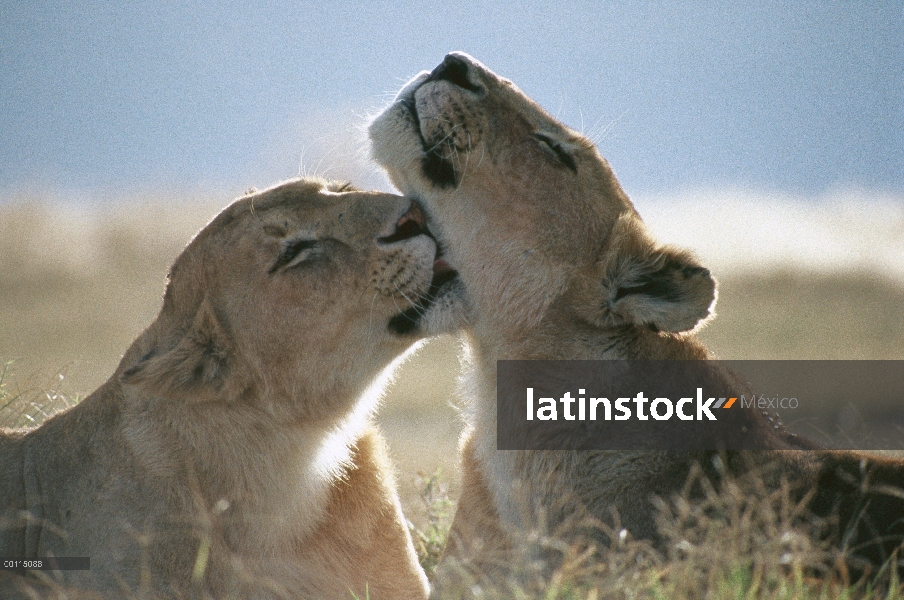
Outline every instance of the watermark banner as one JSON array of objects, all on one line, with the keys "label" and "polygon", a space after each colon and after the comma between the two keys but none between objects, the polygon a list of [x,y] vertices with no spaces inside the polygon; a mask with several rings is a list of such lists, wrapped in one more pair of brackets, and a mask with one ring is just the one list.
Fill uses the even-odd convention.
[{"label": "watermark banner", "polygon": [[497,441],[499,449],[673,450],[678,451],[726,450],[758,450],[819,447],[858,450],[904,450],[904,361],[616,361],[497,361]]}]

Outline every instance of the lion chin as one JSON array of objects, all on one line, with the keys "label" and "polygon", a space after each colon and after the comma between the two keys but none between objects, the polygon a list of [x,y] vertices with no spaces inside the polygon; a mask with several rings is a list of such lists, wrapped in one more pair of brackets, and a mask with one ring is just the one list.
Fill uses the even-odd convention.
[{"label": "lion chin", "polygon": [[[817,447],[768,424],[757,410],[744,417],[767,451],[715,453],[497,451],[496,446],[496,361],[502,359],[675,359],[708,360],[711,355],[693,334],[715,314],[716,282],[709,270],[687,251],[658,244],[649,233],[608,163],[588,139],[558,122],[519,89],[464,53],[451,53],[433,71],[417,74],[369,127],[374,156],[400,191],[423,202],[430,226],[460,277],[459,322],[469,345],[462,393],[471,400],[461,450],[462,492],[447,547],[437,573],[437,595],[455,594],[472,586],[516,581],[519,567],[529,574],[539,558],[554,570],[554,558],[524,531],[560,532],[585,517],[613,525],[612,514],[633,537],[658,540],[654,499],[681,494],[690,473],[702,471],[716,486],[727,478],[756,475],[774,490],[784,480],[815,515],[839,519],[829,541],[846,548],[851,564],[881,564],[904,540],[894,525],[904,512],[904,463],[852,452],[783,452]],[[575,543],[581,539],[576,531],[562,535]],[[898,490],[897,494],[882,494],[881,488]]]},{"label": "lion chin", "polygon": [[437,247],[418,205],[400,196],[358,191],[346,185],[316,180],[295,180],[237,199],[196,235],[172,266],[160,315],[129,348],[116,372],[103,386],[71,409],[53,416],[37,429],[0,431],[0,556],[9,557],[89,556],[90,570],[49,572],[42,578],[0,571],[0,598],[42,597],[167,598],[426,598],[428,587],[403,518],[380,434],[368,422],[381,393],[378,374],[424,335],[421,316],[456,277],[437,256]]}]

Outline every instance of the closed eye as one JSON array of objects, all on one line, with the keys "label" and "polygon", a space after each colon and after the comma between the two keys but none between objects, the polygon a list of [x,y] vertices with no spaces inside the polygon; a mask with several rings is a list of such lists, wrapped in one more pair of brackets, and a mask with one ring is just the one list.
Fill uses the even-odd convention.
[{"label": "closed eye", "polygon": [[577,172],[576,162],[572,156],[567,152],[565,150],[561,144],[550,137],[542,133],[534,133],[534,137],[548,148],[556,157],[559,161],[561,163],[575,173]]},{"label": "closed eye", "polygon": [[296,240],[288,240],[283,243],[282,251],[268,272],[271,273],[283,268],[290,268],[302,263],[317,255],[318,249],[318,240],[300,239]]}]

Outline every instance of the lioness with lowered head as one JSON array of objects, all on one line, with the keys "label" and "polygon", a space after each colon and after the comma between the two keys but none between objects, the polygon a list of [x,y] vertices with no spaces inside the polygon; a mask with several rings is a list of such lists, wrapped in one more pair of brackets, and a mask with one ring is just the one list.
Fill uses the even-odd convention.
[{"label": "lioness with lowered head", "polygon": [[421,210],[402,196],[357,191],[343,184],[298,179],[237,200],[200,231],[173,264],[160,315],[130,347],[110,380],[83,401],[33,430],[0,431],[0,557],[90,557],[90,571],[62,571],[51,581],[0,572],[0,598],[89,590],[105,598],[424,598],[428,584],[414,553],[378,434],[367,422],[380,394],[378,374],[418,338],[418,319],[442,282],[453,276],[437,258],[437,245],[424,228]]},{"label": "lioness with lowered head", "polygon": [[[839,523],[834,540],[867,561],[882,562],[902,541],[904,463],[852,452],[799,451],[817,446],[789,434],[756,409],[745,412],[740,429],[759,436],[760,446],[772,449],[758,452],[574,452],[497,450],[496,361],[502,359],[708,359],[711,355],[691,333],[711,315],[716,296],[714,278],[689,253],[659,245],[652,239],[610,167],[590,141],[556,121],[512,84],[465,54],[452,53],[433,71],[416,76],[369,128],[374,156],[400,191],[423,202],[445,257],[461,276],[429,310],[423,321],[437,333],[454,324],[465,327],[469,350],[463,391],[471,403],[462,448],[462,493],[438,574],[437,589],[450,590],[452,575],[466,569],[476,578],[504,579],[521,532],[535,530],[542,521],[550,532],[581,511],[610,524],[614,512],[631,535],[656,539],[654,498],[680,493],[694,467],[715,482],[725,476],[759,473],[772,486],[788,480],[799,499],[811,492],[808,508],[818,515],[836,515]],[[456,306],[463,318],[449,317],[448,308]]]}]

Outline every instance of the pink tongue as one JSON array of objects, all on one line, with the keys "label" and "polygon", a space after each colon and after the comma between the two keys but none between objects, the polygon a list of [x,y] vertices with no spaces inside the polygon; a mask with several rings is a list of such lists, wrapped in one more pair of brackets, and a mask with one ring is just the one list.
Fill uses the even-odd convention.
[{"label": "pink tongue", "polygon": [[433,270],[434,274],[442,273],[453,270],[451,266],[443,259],[435,259],[433,266]]}]

